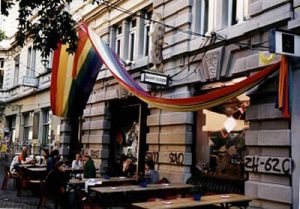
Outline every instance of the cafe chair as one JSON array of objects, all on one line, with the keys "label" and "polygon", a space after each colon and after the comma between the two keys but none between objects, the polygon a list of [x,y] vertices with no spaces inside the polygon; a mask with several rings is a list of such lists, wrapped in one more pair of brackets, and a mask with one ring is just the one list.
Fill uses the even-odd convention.
[{"label": "cafe chair", "polygon": [[46,206],[49,200],[51,200],[55,203],[54,204],[55,209],[58,209],[61,198],[62,197],[57,196],[53,196],[55,195],[49,193],[47,188],[45,180],[41,180],[41,194],[40,199],[38,204],[37,209],[39,209],[43,206]]},{"label": "cafe chair", "polygon": [[15,183],[16,186],[19,182],[18,182],[20,178],[19,174],[16,172],[10,172],[10,168],[8,166],[4,166],[4,176],[1,189],[4,190],[8,189],[7,188],[8,183],[10,179],[13,179]]}]

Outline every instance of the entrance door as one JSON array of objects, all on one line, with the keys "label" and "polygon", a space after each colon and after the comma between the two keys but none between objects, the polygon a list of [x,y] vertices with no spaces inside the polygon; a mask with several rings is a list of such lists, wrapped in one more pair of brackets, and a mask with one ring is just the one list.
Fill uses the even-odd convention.
[{"label": "entrance door", "polygon": [[[127,99],[125,100],[120,100],[111,102],[110,106],[111,114],[111,132],[110,155],[110,165],[115,166],[119,165],[121,160],[125,157],[131,158],[136,168],[136,171],[144,171],[144,161],[145,157],[144,155],[146,148],[146,138],[147,128],[146,124],[147,110],[146,105],[140,101],[136,99]],[[116,170],[113,167],[112,170]]]}]

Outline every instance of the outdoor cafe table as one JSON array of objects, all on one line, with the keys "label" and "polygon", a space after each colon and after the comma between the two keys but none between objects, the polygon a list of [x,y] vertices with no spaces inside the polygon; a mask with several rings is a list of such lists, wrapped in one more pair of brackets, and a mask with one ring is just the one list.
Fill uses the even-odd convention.
[{"label": "outdoor cafe table", "polygon": [[201,200],[200,201],[196,201],[192,198],[181,198],[169,200],[164,200],[145,202],[134,203],[132,204],[133,208],[146,209],[167,209],[174,208],[172,209],[183,208],[192,208],[204,206],[208,206],[215,205],[217,204],[222,206],[222,208],[228,208],[232,205],[238,206],[240,208],[244,207],[245,208],[247,207],[249,202],[254,199],[254,198],[246,196],[239,194],[229,193],[231,194],[215,195],[210,195],[202,196]]},{"label": "outdoor cafe table", "polygon": [[193,186],[193,185],[181,183],[175,183],[171,184],[148,184],[146,188],[139,185],[123,186],[118,186],[114,187],[110,186],[106,187],[93,187],[89,190],[92,192],[96,192],[97,196],[97,201],[103,206],[119,205],[130,204],[133,202],[146,200],[147,198],[160,197],[171,195],[175,195],[179,194],[186,195]]},{"label": "outdoor cafe table", "polygon": [[19,174],[20,182],[18,186],[18,190],[17,195],[19,196],[24,188],[27,187],[30,182],[40,182],[40,180],[45,178],[47,174],[47,169],[45,165],[44,166],[31,164],[22,164],[24,165],[20,165]]},{"label": "outdoor cafe table", "polygon": [[[137,181],[136,180],[135,178],[121,177],[111,177],[107,179],[105,178],[92,178],[90,179],[94,179],[98,182],[101,182],[101,184],[97,184],[97,186],[116,186],[124,184],[133,184]],[[67,183],[70,185],[76,185],[81,186],[79,185],[84,185],[88,178],[80,179],[73,178]]]}]

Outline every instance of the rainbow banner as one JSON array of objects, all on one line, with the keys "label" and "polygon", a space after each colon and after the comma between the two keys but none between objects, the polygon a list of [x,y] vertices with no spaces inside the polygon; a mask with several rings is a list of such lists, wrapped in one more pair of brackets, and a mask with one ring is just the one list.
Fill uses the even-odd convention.
[{"label": "rainbow banner", "polygon": [[85,32],[82,27],[78,34],[79,40],[77,49],[74,54],[70,54],[65,50],[69,47],[66,45],[59,45],[57,50],[54,53],[52,74],[51,81],[50,97],[51,103],[51,109],[54,115],[66,118],[72,118],[81,116],[85,107],[96,80],[98,74],[102,66],[102,63],[91,42],[86,31]]},{"label": "rainbow banner", "polygon": [[[81,108],[84,109],[85,104],[80,97],[77,97],[85,86],[82,85],[84,80],[86,85],[88,84],[88,89],[85,93],[90,92],[93,85],[94,80],[102,63],[106,65],[116,80],[127,90],[145,102],[152,106],[162,109],[173,111],[196,111],[201,109],[208,108],[221,104],[245,92],[261,82],[278,69],[280,65],[280,63],[273,64],[260,71],[240,82],[202,95],[186,98],[165,98],[153,96],[144,90],[131,76],[122,65],[118,57],[110,47],[102,41],[100,37],[89,29],[86,25],[82,25],[80,30],[85,41],[80,38],[80,42],[87,42],[90,44],[87,51],[92,51],[93,59],[84,59],[87,52],[80,46],[84,43],[79,43],[79,47],[74,56],[63,54],[56,52],[54,60],[66,60],[61,63],[54,62],[56,69],[53,77],[56,81],[60,76],[62,79],[61,84],[51,88],[51,102],[53,113],[63,117],[67,112],[66,116],[71,116],[70,110],[76,109],[76,114],[82,112]],[[81,72],[82,60],[88,70],[82,72],[86,79],[80,80],[75,75]],[[69,69],[68,65],[65,63],[72,63],[76,64],[78,70],[74,72],[74,67]],[[68,79],[63,79],[70,74],[68,71],[73,71],[73,77],[68,77]],[[81,101],[80,106],[74,101],[74,97]],[[63,65],[62,71],[61,73],[57,66],[61,64]],[[56,51],[61,51],[66,49],[62,47]],[[87,94],[85,94],[85,101],[87,101]],[[60,82],[53,81],[54,85]],[[76,87],[73,93],[73,88],[76,84]],[[68,87],[66,92],[64,89]],[[59,94],[55,93],[59,90]]]}]

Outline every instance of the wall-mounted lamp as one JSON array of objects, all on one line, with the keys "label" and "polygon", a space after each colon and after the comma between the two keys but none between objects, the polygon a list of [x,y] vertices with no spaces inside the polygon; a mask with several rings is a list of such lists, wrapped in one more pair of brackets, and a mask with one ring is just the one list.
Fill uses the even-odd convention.
[{"label": "wall-mounted lamp", "polygon": [[51,71],[51,69],[49,65],[50,64],[48,59],[42,59],[41,62],[45,68],[45,69],[47,72]]}]

